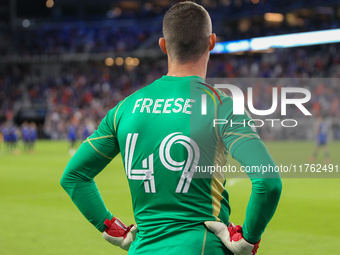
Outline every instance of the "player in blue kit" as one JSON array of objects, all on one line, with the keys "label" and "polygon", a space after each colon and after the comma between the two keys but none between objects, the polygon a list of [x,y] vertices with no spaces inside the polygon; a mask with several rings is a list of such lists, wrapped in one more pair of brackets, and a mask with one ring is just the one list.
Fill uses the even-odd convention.
[{"label": "player in blue kit", "polygon": [[8,126],[6,125],[8,124],[4,124],[4,125],[2,129],[2,133],[5,145],[7,152],[11,151],[10,150],[10,130]]},{"label": "player in blue kit", "polygon": [[91,131],[90,133],[90,129],[86,121],[85,121],[82,126],[82,139],[84,140],[88,138],[92,133]]},{"label": "player in blue kit", "polygon": [[4,141],[3,127],[0,123],[0,155],[2,152],[2,145]]},{"label": "player in blue kit", "polygon": [[29,150],[30,144],[30,128],[27,122],[26,121],[21,125],[21,129],[22,139],[24,147],[24,151],[27,152]]},{"label": "player in blue kit", "polygon": [[29,149],[32,153],[34,151],[35,143],[37,139],[38,136],[37,131],[37,127],[35,123],[33,122],[31,122],[29,126]]},{"label": "player in blue kit", "polygon": [[67,130],[68,139],[70,143],[70,147],[69,152],[70,155],[73,155],[75,152],[76,151],[75,146],[77,138],[77,127],[74,122],[71,122],[68,127]]},{"label": "player in blue kit", "polygon": [[316,146],[313,155],[311,156],[311,160],[312,162],[316,160],[320,147],[323,147],[324,151],[324,159],[325,163],[329,163],[329,156],[330,158],[329,150],[327,145],[328,127],[327,123],[323,117],[321,116],[323,115],[319,115],[315,123],[316,144]]},{"label": "player in blue kit", "polygon": [[8,129],[8,139],[9,149],[10,151],[16,153],[14,154],[19,154],[21,153],[20,149],[17,148],[17,143],[18,139],[17,128],[15,125],[10,125]]}]

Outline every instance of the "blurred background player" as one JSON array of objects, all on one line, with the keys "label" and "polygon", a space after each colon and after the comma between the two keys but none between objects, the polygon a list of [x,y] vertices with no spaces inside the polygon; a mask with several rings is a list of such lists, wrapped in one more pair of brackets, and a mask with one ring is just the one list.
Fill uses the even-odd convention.
[{"label": "blurred background player", "polygon": [[69,124],[67,127],[67,131],[68,139],[70,144],[69,153],[71,156],[75,153],[76,149],[75,147],[77,138],[77,128],[76,121],[73,119]]},{"label": "blurred background player", "polygon": [[4,142],[5,147],[7,152],[10,152],[11,148],[10,147],[10,130],[8,126],[8,123],[4,123],[4,125],[2,127],[2,134]]},{"label": "blurred background player", "polygon": [[26,121],[22,123],[21,128],[21,133],[23,144],[24,152],[27,152],[29,150],[30,144],[30,139],[31,141],[30,134],[30,127],[27,121]]},{"label": "blurred background player", "polygon": [[33,153],[35,148],[35,144],[37,140],[38,135],[37,132],[37,126],[35,122],[31,122],[29,125],[29,135],[28,133],[29,137],[28,136],[29,140],[29,150],[32,154]]},{"label": "blurred background player", "polygon": [[2,147],[4,142],[3,129],[2,131],[3,127],[1,123],[0,125],[0,154],[2,154],[3,148]]},{"label": "blurred background player", "polygon": [[314,129],[316,137],[316,146],[313,154],[311,157],[311,161],[314,162],[317,158],[320,148],[323,148],[324,152],[324,161],[325,163],[329,163],[330,159],[329,148],[328,150],[327,142],[328,130],[328,126],[327,122],[321,114],[317,117]]},{"label": "blurred background player", "polygon": [[88,138],[93,132],[94,131],[93,124],[92,126],[90,120],[86,118],[83,122],[81,126],[81,132],[82,140],[84,140]]},{"label": "blurred background player", "polygon": [[15,124],[12,124],[10,128],[10,143],[11,151],[15,153],[13,154],[20,154],[21,152],[21,151],[17,146],[19,134],[20,132]]},{"label": "blurred background player", "polygon": [[17,128],[13,123],[9,122],[7,122],[2,129],[2,133],[4,138],[5,146],[7,150],[7,152],[12,152],[15,154],[20,154],[21,150],[17,148],[18,135],[18,131]]}]

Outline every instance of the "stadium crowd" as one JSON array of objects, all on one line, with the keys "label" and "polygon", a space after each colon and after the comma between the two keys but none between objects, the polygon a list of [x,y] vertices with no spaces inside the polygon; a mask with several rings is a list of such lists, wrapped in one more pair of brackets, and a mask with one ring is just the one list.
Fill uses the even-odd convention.
[{"label": "stadium crowd", "polygon": [[[39,133],[54,139],[61,139],[74,137],[82,139],[97,126],[99,122],[111,108],[128,95],[166,74],[167,65],[165,56],[153,57],[141,57],[137,66],[115,64],[111,66],[105,65],[104,61],[97,61],[45,63],[45,70],[36,63],[11,63],[0,62],[0,129],[6,126],[10,129],[15,123],[22,124],[16,117],[22,109],[34,108],[36,104],[47,112],[43,126],[39,126]],[[12,34],[9,28],[0,27],[0,55],[4,57],[16,55],[20,57],[44,55],[55,55],[79,53],[114,53],[116,56],[139,49],[155,48],[161,32],[161,18],[168,7],[146,1],[139,8],[129,11],[114,7],[103,16],[90,16],[85,20],[51,17],[43,22],[24,20],[21,27],[17,27],[16,33]],[[259,109],[269,109],[272,103],[272,86],[280,87],[285,85],[305,87],[309,89],[313,96],[306,106],[315,114],[321,113],[334,118],[340,118],[340,85],[336,83],[340,75],[340,44],[329,44],[302,48],[278,49],[270,53],[243,53],[232,55],[212,55],[209,64],[207,78],[251,78],[236,84],[245,90],[250,85],[254,90],[254,108]],[[203,0],[202,3],[210,12],[220,40],[234,40],[261,36],[336,28],[340,26],[340,13],[336,6],[318,7],[304,15],[293,12],[294,8],[298,9],[297,2],[292,0],[277,1],[271,0]],[[266,22],[263,16],[265,12],[281,10],[283,14],[287,7],[283,22]],[[271,80],[267,78],[298,78],[301,83],[291,80],[287,82]],[[304,1],[298,1],[305,6],[317,5],[318,1]],[[289,111],[291,118],[302,114],[295,106],[294,111]],[[314,78],[312,83],[303,82],[307,78]],[[325,6],[333,1],[323,1]],[[46,68],[53,71],[46,74]],[[265,78],[268,80],[259,80],[254,78]]]},{"label": "stadium crowd", "polygon": [[[11,119],[14,115],[15,104],[24,99],[28,99],[31,105],[37,103],[46,103],[48,109],[44,127],[45,134],[54,139],[66,138],[69,125],[75,125],[78,130],[77,137],[83,139],[83,130],[88,129],[92,131],[109,110],[114,107],[117,103],[130,94],[166,74],[166,60],[162,58],[155,60],[142,59],[139,66],[132,68],[116,65],[109,67],[103,63],[91,62],[84,64],[69,64],[63,65],[59,75],[55,77],[45,76],[41,74],[33,74],[24,68],[11,70],[12,72],[2,73],[0,77],[0,119]],[[254,78],[298,78],[302,81],[306,78],[314,78],[312,84],[302,84],[312,92],[312,100],[305,106],[315,114],[322,113],[332,117],[340,118],[340,86],[337,79],[323,79],[327,78],[340,78],[340,45],[324,45],[323,46],[289,49],[282,49],[270,54],[218,55],[213,55],[209,63],[207,77],[222,78],[248,78],[245,86],[252,86],[254,90],[254,108],[259,109],[269,109],[272,103],[272,83],[265,79],[259,80]],[[295,107],[295,111],[289,111],[290,117],[301,116],[301,112]],[[300,86],[302,85],[289,82],[288,86]],[[279,88],[282,84],[275,83]]]},{"label": "stadium crowd", "polygon": [[73,28],[66,25],[56,29],[52,29],[47,26],[46,28],[30,30],[23,30],[15,37],[14,48],[16,53],[23,56],[49,54],[47,55],[80,53],[101,53],[112,52],[119,53],[136,49],[140,45],[156,30],[151,27],[145,28],[142,30],[136,27],[117,27],[113,26],[107,27],[90,27],[84,26]]},{"label": "stadium crowd", "polygon": [[[149,40],[157,43],[158,36],[162,36],[162,16],[169,6],[153,4],[147,2],[138,8],[131,10],[123,10],[118,7],[108,10],[106,14],[88,16],[93,18],[82,20],[56,17],[49,22],[26,19],[22,21],[22,26],[18,26],[12,37],[10,29],[0,29],[0,55],[19,56],[54,55],[80,53],[104,53],[113,52],[117,54],[138,49],[140,47],[155,47]],[[262,16],[267,12],[283,12],[287,8],[286,12],[293,10],[298,7],[296,1],[288,0],[281,1],[263,0],[228,0],[214,1],[201,1],[211,14],[214,26],[219,40],[226,41],[273,35],[331,29],[340,27],[340,12],[334,7],[319,7],[312,11],[306,11],[300,15],[294,14],[294,12],[286,14],[282,22],[266,22]],[[299,1],[299,4],[314,5],[319,1]],[[323,1],[325,5],[330,1]]]},{"label": "stadium crowd", "polygon": [[[138,26],[125,26],[109,22],[110,23],[89,26],[85,23],[74,26],[69,23],[55,27],[50,27],[48,24],[41,27],[29,29],[21,29],[20,33],[16,34],[12,47],[12,51],[8,51],[8,53],[14,52],[20,56],[68,54],[77,53],[101,53],[114,52],[118,54],[123,52],[135,50],[155,34],[162,35],[160,22],[153,22]],[[220,40],[231,40],[244,39],[263,36],[279,34],[302,32],[336,28],[340,26],[340,22],[338,18],[334,19],[325,16],[325,20],[322,21],[322,15],[303,20],[303,25],[291,27],[286,23],[282,23],[281,25],[269,26],[266,23],[246,22],[240,30],[240,25],[234,24],[226,24],[222,30],[218,33]]]}]

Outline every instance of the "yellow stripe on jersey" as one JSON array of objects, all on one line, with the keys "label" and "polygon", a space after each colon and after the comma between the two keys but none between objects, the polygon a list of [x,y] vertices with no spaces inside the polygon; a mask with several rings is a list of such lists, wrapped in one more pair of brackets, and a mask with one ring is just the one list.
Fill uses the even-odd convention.
[{"label": "yellow stripe on jersey", "polygon": [[136,91],[124,99],[121,103],[117,108],[114,116],[114,124],[113,122],[114,126],[114,131],[117,132],[116,127],[116,118],[118,111],[120,107],[126,100],[127,99],[137,92],[138,92],[138,90]]},{"label": "yellow stripe on jersey", "polygon": [[[213,173],[212,177],[211,186],[212,208],[213,209],[212,213],[216,220],[219,221],[221,220],[218,217],[220,213],[221,207],[221,200],[225,197],[221,196],[225,189],[223,183],[224,185],[225,178],[223,173],[217,171]],[[225,153],[225,147],[223,141],[222,141],[218,131],[217,126],[215,126],[215,133],[217,141],[217,143],[215,151],[214,162],[214,166],[219,165],[219,166],[223,166],[226,164],[227,160]],[[215,104],[215,118],[217,118],[217,104]]]},{"label": "yellow stripe on jersey", "polygon": [[[212,213],[214,217],[215,217],[217,221],[221,221],[218,217],[220,213],[221,207],[221,200],[225,197],[221,196],[225,189],[223,183],[224,185],[225,178],[223,173],[218,171],[217,171],[213,173],[212,177],[211,188],[212,206],[213,210]],[[225,153],[225,148],[223,142],[219,136],[218,135],[218,131],[216,127],[215,128],[216,135],[218,140],[217,145],[215,150],[214,165],[224,166],[226,164],[227,160]],[[217,106],[215,106],[215,116],[217,112]]]},{"label": "yellow stripe on jersey", "polygon": [[109,135],[105,136],[92,138],[89,139],[88,137],[83,143],[85,143],[92,140],[96,140],[103,139],[107,138],[114,137],[114,135]]},{"label": "yellow stripe on jersey", "polygon": [[[222,194],[224,190],[224,188],[223,184],[225,179],[223,178],[225,177],[221,178],[214,177],[212,178],[211,187],[212,206],[213,209],[212,214],[215,217],[216,221],[220,221],[220,219],[218,217],[220,213],[221,207],[221,201],[223,198]],[[215,175],[216,171],[215,173],[212,175]]]},{"label": "yellow stripe on jersey", "polygon": [[207,228],[205,228],[205,233],[203,243],[202,251],[201,255],[204,255],[205,249],[206,240],[207,236]]},{"label": "yellow stripe on jersey", "polygon": [[124,99],[121,104],[117,107],[114,117],[114,130],[116,133],[116,118],[118,111],[120,107],[125,101],[128,97]]},{"label": "yellow stripe on jersey", "polygon": [[235,139],[231,145],[230,145],[228,150],[231,151],[232,146],[238,141],[243,138],[250,138],[255,139],[253,138],[258,138],[260,137],[256,134],[249,134],[233,133],[224,133],[224,135],[231,135],[240,136],[239,138]]},{"label": "yellow stripe on jersey", "polygon": [[98,150],[92,143],[88,137],[86,141],[93,147],[93,149],[97,152],[102,156],[108,159],[112,160],[113,158],[107,156]]},{"label": "yellow stripe on jersey", "polygon": [[215,106],[217,104],[216,101],[215,97],[207,90],[203,88],[198,88],[204,91],[209,95],[211,95],[209,96],[213,99]]}]

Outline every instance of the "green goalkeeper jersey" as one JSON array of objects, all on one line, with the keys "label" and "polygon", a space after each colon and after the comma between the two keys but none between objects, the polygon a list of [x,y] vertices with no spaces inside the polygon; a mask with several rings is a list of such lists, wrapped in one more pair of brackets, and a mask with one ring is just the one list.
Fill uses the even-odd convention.
[{"label": "green goalkeeper jersey", "polygon": [[[191,230],[204,231],[203,222],[215,220],[228,224],[229,220],[230,208],[227,191],[224,187],[225,181],[224,173],[218,170],[226,164],[229,153],[243,165],[275,164],[260,139],[249,115],[233,115],[233,100],[222,92],[209,86],[198,76],[177,77],[164,76],[126,98],[108,113],[92,136],[85,140],[67,166],[61,181],[63,186],[85,217],[101,231],[105,229],[103,223],[106,218],[112,219],[112,214],[108,211],[103,202],[93,179],[117,154],[121,153],[132,199],[134,215],[139,231],[137,238],[130,249],[130,254],[154,254],[158,250],[162,255],[162,249],[170,249],[175,252],[177,245],[170,245],[165,241]],[[251,242],[257,242],[275,211],[281,191],[279,175],[275,172],[266,177],[258,173],[248,173],[253,187],[243,227],[244,237]],[[267,192],[272,187],[277,190],[269,196]],[[154,252],[146,248],[152,245]],[[191,242],[182,237],[182,242]],[[208,171],[214,168],[217,172]]]}]

